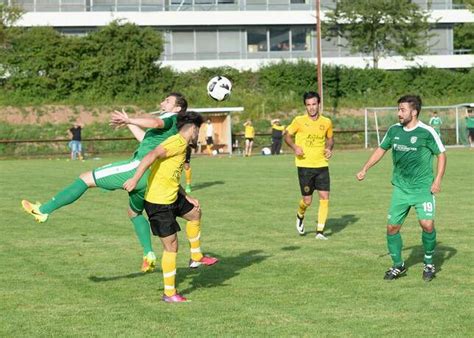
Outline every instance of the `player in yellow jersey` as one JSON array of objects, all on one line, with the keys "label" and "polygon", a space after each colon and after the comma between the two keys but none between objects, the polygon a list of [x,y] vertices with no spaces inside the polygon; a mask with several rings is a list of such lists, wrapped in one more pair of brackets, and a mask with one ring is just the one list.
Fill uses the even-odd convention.
[{"label": "player in yellow jersey", "polygon": [[254,138],[255,136],[255,130],[252,124],[251,120],[247,120],[244,124],[245,130],[245,151],[244,156],[251,156]]},{"label": "player in yellow jersey", "polygon": [[297,213],[296,227],[299,234],[304,236],[305,232],[303,220],[306,210],[312,203],[312,197],[314,190],[318,190],[319,200],[319,205],[316,234],[317,239],[327,240],[323,233],[328,214],[329,204],[330,180],[328,161],[332,155],[332,151],[334,144],[332,123],[330,119],[321,115],[319,111],[320,103],[320,97],[318,93],[309,91],[304,94],[303,98],[307,114],[295,118],[287,128],[287,133],[285,136],[285,141],[295,154],[295,161],[298,171],[299,182],[302,196]]},{"label": "player in yellow jersey", "polygon": [[191,248],[191,259],[188,266],[194,268],[204,265],[212,265],[218,262],[216,258],[205,256],[201,253],[200,242],[200,231],[201,209],[198,201],[186,194],[185,190],[179,184],[185,161],[186,150],[188,146],[196,147],[200,128],[203,121],[202,116],[195,112],[188,111],[186,114],[178,116],[177,126],[179,131],[176,135],[170,137],[145,156],[138,167],[134,176],[123,184],[123,188],[128,191],[133,191],[144,173],[151,166],[147,189],[145,195],[145,209],[148,215],[153,235],[159,236],[164,248],[162,259],[162,266],[164,282],[164,289],[163,302],[185,302],[186,298],[177,293],[175,286],[176,266],[176,260],[178,248],[177,232],[181,229],[175,217],[181,217],[187,220],[186,232]]}]

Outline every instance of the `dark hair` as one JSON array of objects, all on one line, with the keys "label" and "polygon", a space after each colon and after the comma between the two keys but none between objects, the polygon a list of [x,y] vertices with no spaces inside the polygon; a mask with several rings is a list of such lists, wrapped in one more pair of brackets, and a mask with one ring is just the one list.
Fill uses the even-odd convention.
[{"label": "dark hair", "polygon": [[308,91],[310,92],[305,92],[303,95],[303,103],[306,104],[306,100],[314,98],[318,99],[317,100],[319,104],[321,100],[319,94],[313,91]]},{"label": "dark hair", "polygon": [[173,93],[169,93],[168,96],[172,96],[175,97],[176,101],[176,105],[180,107],[181,108],[178,114],[182,114],[185,113],[188,107],[188,105],[187,101],[183,95],[181,93],[177,92],[171,92]]},{"label": "dark hair", "polygon": [[178,130],[179,130],[186,125],[192,124],[199,128],[202,124],[203,123],[203,119],[202,115],[194,111],[188,111],[186,112],[178,115],[177,122],[177,126]]},{"label": "dark hair", "polygon": [[420,96],[416,95],[405,95],[401,97],[400,97],[398,101],[397,102],[398,104],[403,103],[409,103],[412,109],[415,109],[417,112],[417,117],[421,111],[422,103]]}]

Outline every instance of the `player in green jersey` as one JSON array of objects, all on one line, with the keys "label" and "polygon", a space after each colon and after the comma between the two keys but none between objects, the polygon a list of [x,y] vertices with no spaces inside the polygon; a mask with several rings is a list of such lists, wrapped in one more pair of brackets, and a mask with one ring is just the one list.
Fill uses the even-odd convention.
[{"label": "player in green jersey", "polygon": [[466,122],[466,129],[467,127],[469,145],[470,147],[474,147],[474,113],[472,109],[467,111],[466,112],[465,120]]},{"label": "player in green jersey", "polygon": [[[187,109],[187,100],[179,93],[170,93],[160,105],[162,112],[158,117],[149,117],[129,118],[125,112],[115,112],[112,117],[111,124],[115,126],[126,125],[140,143],[133,155],[130,159],[109,164],[81,174],[73,183],[62,190],[50,200],[43,204],[30,202],[22,199],[22,205],[25,211],[32,215],[38,223],[46,222],[52,212],[77,200],[90,188],[98,187],[107,190],[123,189],[123,183],[133,176],[141,160],[152,150],[169,137],[177,133],[176,123],[178,114],[184,114]],[[144,273],[155,269],[156,258],[152,248],[149,222],[142,214],[144,207],[144,195],[146,190],[148,171],[142,178],[135,189],[129,193],[129,201],[128,214],[134,227],[137,236],[144,252],[143,264],[141,269]],[[144,130],[141,128],[149,128]]]},{"label": "player in green jersey", "polygon": [[440,117],[438,116],[437,112],[434,112],[433,111],[432,116],[429,121],[429,125],[437,132],[440,137],[441,135],[441,129],[442,121]]},{"label": "player in green jersey", "polygon": [[[407,269],[402,258],[402,239],[399,231],[411,207],[415,208],[419,223],[422,229],[422,240],[424,251],[424,258],[423,279],[430,282],[435,276],[435,267],[433,263],[433,256],[436,243],[436,231],[434,226],[435,210],[435,194],[440,192],[442,179],[446,166],[445,148],[435,130],[418,120],[422,104],[420,96],[407,95],[398,99],[398,116],[399,122],[389,128],[380,145],[373,153],[356,176],[359,181],[364,179],[369,168],[379,162],[386,152],[391,148],[393,160],[393,171],[392,180],[393,190],[387,225],[387,246],[393,262],[392,266],[385,274],[384,279],[390,280],[395,279],[405,274]],[[435,177],[433,173],[433,156],[437,156],[437,168]]]}]

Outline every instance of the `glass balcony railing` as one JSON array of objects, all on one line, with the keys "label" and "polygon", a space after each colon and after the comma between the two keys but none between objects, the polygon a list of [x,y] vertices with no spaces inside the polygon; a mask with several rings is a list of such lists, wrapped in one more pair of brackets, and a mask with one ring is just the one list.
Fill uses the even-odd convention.
[{"label": "glass balcony railing", "polygon": [[[283,11],[294,10],[314,10],[315,6],[315,0],[0,0],[9,5],[16,5],[21,7],[28,12],[94,12],[107,11],[118,12],[129,11],[136,12],[165,11],[241,11],[264,10],[279,10]],[[453,5],[451,0],[430,0],[431,9],[462,9],[457,5]],[[323,10],[333,9],[336,4],[336,0],[321,0],[321,6]],[[428,5],[428,0],[418,0],[414,2],[426,9]]]}]

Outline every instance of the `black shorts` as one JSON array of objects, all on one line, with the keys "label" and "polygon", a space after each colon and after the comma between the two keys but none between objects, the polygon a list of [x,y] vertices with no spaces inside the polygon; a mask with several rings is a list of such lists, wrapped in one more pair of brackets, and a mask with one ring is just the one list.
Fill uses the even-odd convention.
[{"label": "black shorts", "polygon": [[254,139],[252,138],[246,138],[246,140],[250,141],[248,142],[253,142]]},{"label": "black shorts", "polygon": [[311,196],[315,190],[322,191],[330,191],[330,182],[329,167],[313,168],[298,167],[298,175],[301,193],[304,196]]},{"label": "black shorts", "polygon": [[178,199],[173,203],[168,205],[160,204],[156,204],[145,201],[145,209],[147,213],[153,235],[161,237],[166,237],[174,234],[181,230],[181,228],[175,218],[179,216],[181,217],[191,211],[195,207],[182,194],[178,193]]},{"label": "black shorts", "polygon": [[191,159],[191,154],[192,150],[190,146],[188,146],[186,150],[185,160],[186,161],[184,162],[189,164]]},{"label": "black shorts", "polygon": [[474,128],[468,128],[468,135],[472,138],[474,138]]},{"label": "black shorts", "polygon": [[206,140],[206,144],[209,145],[213,145],[213,138],[211,137],[207,137]]}]

